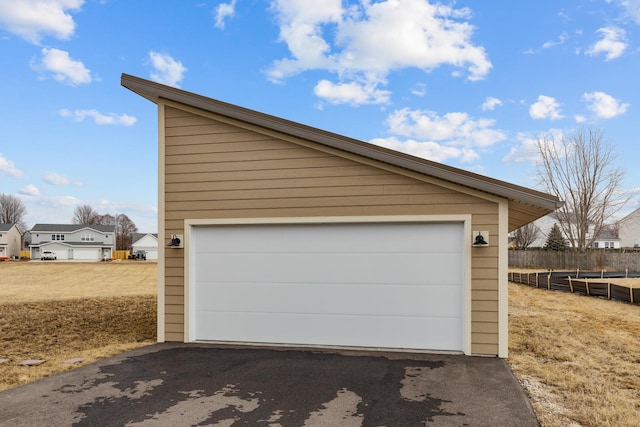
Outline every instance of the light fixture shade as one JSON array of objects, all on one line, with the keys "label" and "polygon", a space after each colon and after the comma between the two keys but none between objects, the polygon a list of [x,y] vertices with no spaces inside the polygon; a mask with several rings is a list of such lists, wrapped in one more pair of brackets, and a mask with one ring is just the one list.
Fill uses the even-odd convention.
[{"label": "light fixture shade", "polygon": [[170,248],[183,248],[183,239],[184,241],[183,235],[179,235],[173,234],[167,246]]},{"label": "light fixture shade", "polygon": [[489,246],[489,232],[487,231],[473,231],[472,242],[472,246],[475,247],[485,247]]}]

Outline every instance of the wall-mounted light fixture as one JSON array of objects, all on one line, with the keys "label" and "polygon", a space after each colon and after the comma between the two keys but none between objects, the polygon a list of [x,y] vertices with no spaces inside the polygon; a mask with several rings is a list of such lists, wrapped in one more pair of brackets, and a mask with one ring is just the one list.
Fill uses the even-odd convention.
[{"label": "wall-mounted light fixture", "polygon": [[183,235],[172,234],[169,242],[167,246],[170,248],[183,248],[183,242],[184,240]]},{"label": "wall-mounted light fixture", "polygon": [[475,247],[488,247],[489,245],[489,232],[487,231],[473,231],[473,241],[472,246]]}]

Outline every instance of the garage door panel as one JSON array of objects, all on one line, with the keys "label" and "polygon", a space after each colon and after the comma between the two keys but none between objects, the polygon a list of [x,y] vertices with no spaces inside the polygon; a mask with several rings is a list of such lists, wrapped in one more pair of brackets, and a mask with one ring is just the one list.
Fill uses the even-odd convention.
[{"label": "garage door panel", "polygon": [[459,318],[433,318],[362,316],[329,316],[302,314],[262,313],[228,313],[200,312],[195,320],[199,324],[211,325],[217,341],[239,341],[251,343],[278,343],[312,345],[356,346],[366,347],[403,348],[441,350],[462,350],[462,342],[460,337],[446,332],[463,328]]},{"label": "garage door panel", "polygon": [[[261,282],[267,277],[277,276],[279,282],[292,283],[321,283],[326,282],[376,284],[394,283],[413,284],[448,284],[454,286],[459,284],[462,276],[462,271],[442,269],[443,265],[460,264],[461,254],[449,253],[435,254],[425,257],[423,253],[396,253],[392,254],[378,253],[341,253],[326,253],[304,254],[296,253],[260,254],[256,253],[238,254],[221,254],[214,256],[199,254],[196,275],[202,278],[215,277],[217,281],[228,282]],[[404,272],[399,276],[398,271]]]},{"label": "garage door panel", "polygon": [[[306,284],[302,286],[287,284],[259,283],[217,283],[201,285],[195,307],[196,311],[207,311],[267,313],[297,313],[384,316],[423,316],[426,312],[431,316],[462,316],[462,310],[459,303],[463,294],[459,287],[444,286],[382,285],[373,286],[352,284]],[[458,311],[452,311],[451,306],[458,307]]]},{"label": "garage door panel", "polygon": [[100,250],[94,248],[86,249],[82,249],[75,248],[73,251],[73,260],[95,260],[100,259]]},{"label": "garage door panel", "polygon": [[464,292],[464,228],[462,223],[385,223],[377,224],[278,224],[194,227],[191,238],[189,340],[198,340],[408,348],[462,351]]},{"label": "garage door panel", "polygon": [[[198,234],[198,239],[206,243],[198,249],[205,253],[261,252],[259,253],[281,252],[283,248],[292,252],[333,252],[337,249],[347,252],[428,252],[437,253],[460,252],[459,240],[463,239],[459,224],[443,224],[438,228],[427,228],[419,224],[402,224],[402,228],[395,224],[359,224],[356,230],[352,224],[336,224],[329,226],[323,226],[323,233],[316,233],[319,225],[287,225],[287,230],[284,235],[278,226],[267,227],[260,225],[239,227],[235,226],[224,226],[204,228]],[[313,246],[309,245],[309,234],[314,234]],[[386,236],[393,234],[398,238],[390,241]],[[346,232],[351,239],[343,239]]]}]

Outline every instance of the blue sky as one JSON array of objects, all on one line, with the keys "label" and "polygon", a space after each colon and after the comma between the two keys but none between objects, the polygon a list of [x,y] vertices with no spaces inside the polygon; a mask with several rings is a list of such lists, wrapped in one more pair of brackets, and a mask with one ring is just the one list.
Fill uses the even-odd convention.
[{"label": "blue sky", "polygon": [[617,164],[627,172],[623,190],[632,197],[623,214],[640,206],[640,149],[636,146],[640,127],[640,0],[430,2],[423,0],[323,0],[137,1],[115,0],[0,0],[0,94],[0,192],[19,196],[27,206],[27,226],[37,223],[70,223],[75,205],[89,204],[101,213],[126,213],[142,232],[157,232],[157,119],[155,105],[119,86],[123,72],[245,107],[528,187],[535,187],[535,139],[588,126],[599,127],[618,152]]}]

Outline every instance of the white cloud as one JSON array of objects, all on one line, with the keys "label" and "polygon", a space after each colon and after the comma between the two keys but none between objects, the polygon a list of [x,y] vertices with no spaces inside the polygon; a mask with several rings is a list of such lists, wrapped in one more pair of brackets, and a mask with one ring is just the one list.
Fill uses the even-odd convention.
[{"label": "white cloud", "polygon": [[422,97],[426,95],[427,91],[427,86],[423,83],[418,83],[413,86],[411,90],[411,94]]},{"label": "white cloud", "polygon": [[97,125],[119,125],[130,126],[136,123],[137,119],[136,117],[125,114],[118,115],[114,113],[104,114],[92,109],[90,110],[79,110],[71,111],[67,109],[61,109],[59,112],[60,116],[70,118],[76,121],[84,121],[84,119],[88,117],[92,118]]},{"label": "white cloud", "polygon": [[[539,151],[537,145],[537,141],[541,136],[534,136],[528,133],[519,133],[516,138],[519,142],[519,144],[511,148],[510,152],[501,160],[506,163],[528,163],[535,164],[539,161],[540,157]],[[545,133],[548,137],[545,140],[549,142],[562,140],[563,132],[558,129],[551,129]]]},{"label": "white cloud", "polygon": [[377,138],[369,141],[376,145],[402,152],[433,161],[442,163],[453,159],[466,163],[479,159],[479,155],[473,150],[466,148],[460,148],[447,146],[431,141],[416,141],[411,139],[403,141],[395,137],[389,138]]},{"label": "white cloud", "polygon": [[542,46],[542,49],[546,49],[559,45],[563,44],[567,41],[569,37],[566,33],[562,33],[558,38],[557,40],[553,40],[545,42]]},{"label": "white cloud", "polygon": [[387,82],[389,72],[406,68],[418,68],[427,72],[444,65],[450,65],[455,70],[466,70],[468,80],[478,80],[484,78],[492,66],[483,47],[474,45],[471,41],[474,28],[467,21],[471,15],[469,9],[456,9],[442,5],[432,5],[424,0],[387,0],[374,2],[366,1],[344,8],[341,0],[330,0],[312,3],[302,0],[272,0],[272,6],[276,13],[280,29],[280,39],[287,44],[291,56],[274,62],[268,72],[269,79],[274,82],[280,82],[293,75],[309,70],[323,70],[336,73],[339,81],[334,86],[339,87],[356,82],[361,86],[372,86],[373,90]]},{"label": "white cloud", "polygon": [[215,10],[215,26],[221,29],[223,29],[225,25],[225,21],[226,19],[234,16],[235,10],[236,0],[232,0],[231,2],[227,3],[222,3],[217,6]]},{"label": "white cloud", "polygon": [[67,185],[71,184],[71,181],[65,176],[58,173],[53,172],[49,172],[44,174],[43,179],[46,182],[53,185]]},{"label": "white cloud", "polygon": [[492,111],[498,106],[502,106],[503,104],[501,100],[497,98],[493,97],[487,97],[483,103],[481,107],[482,111]]},{"label": "white cloud", "polygon": [[495,120],[485,119],[474,120],[465,113],[458,112],[448,113],[439,117],[436,112],[406,109],[397,110],[390,114],[387,120],[390,132],[394,134],[419,140],[445,141],[447,146],[482,147],[488,147],[506,138],[503,132],[492,128],[495,124]]},{"label": "white cloud", "polygon": [[21,194],[31,196],[39,196],[40,192],[38,188],[31,184],[28,185],[20,189],[19,192]]},{"label": "white cloud", "polygon": [[591,111],[595,113],[598,118],[602,118],[609,119],[621,114],[625,113],[630,104],[626,103],[621,103],[620,101],[605,93],[596,91],[597,92],[585,93],[582,98],[584,101],[588,103],[587,108]]},{"label": "white cloud", "polygon": [[527,134],[521,133],[516,137],[520,144],[511,148],[510,152],[503,158],[503,162],[508,163],[534,163],[539,157],[539,152],[536,145],[536,139]]},{"label": "white cloud", "polygon": [[486,119],[472,119],[465,113],[448,113],[439,117],[435,112],[403,109],[395,111],[389,115],[387,122],[390,131],[394,136],[387,138],[377,138],[369,141],[374,144],[438,162],[443,162],[454,159],[464,163],[470,163],[480,158],[475,148],[484,148],[492,145],[506,138],[503,132],[492,128],[496,122]]},{"label": "white cloud", "polygon": [[150,51],[149,56],[153,70],[150,75],[153,81],[171,86],[178,87],[184,76],[184,74],[187,70],[180,61],[177,61],[167,54],[158,53],[154,51]]},{"label": "white cloud", "polygon": [[351,104],[355,105],[364,104],[383,104],[389,102],[390,91],[377,89],[373,84],[360,84],[355,82],[335,84],[327,80],[322,80],[314,87],[314,93],[319,97],[324,99],[333,104]]},{"label": "white cloud", "polygon": [[581,115],[575,115],[574,118],[577,124],[578,123],[583,123],[587,120],[585,116]]},{"label": "white cloud", "polygon": [[620,57],[623,54],[627,47],[626,38],[626,33],[623,29],[616,27],[602,27],[596,31],[602,35],[602,39],[597,42],[585,52],[587,55],[594,56],[605,52],[607,61]]},{"label": "white cloud", "polygon": [[43,48],[41,52],[42,54],[41,62],[34,65],[33,69],[42,70],[53,73],[54,79],[62,83],[74,86],[91,83],[92,79],[90,70],[86,68],[82,62],[74,60],[70,57],[68,52],[53,48]]},{"label": "white cloud", "polygon": [[24,176],[23,172],[16,168],[13,161],[6,159],[0,152],[0,173],[17,178],[20,178]]},{"label": "white cloud", "polygon": [[534,119],[547,119],[556,120],[565,117],[561,114],[560,105],[555,99],[555,98],[543,95],[538,96],[538,101],[531,105],[529,111],[530,116]]},{"label": "white cloud", "polygon": [[640,25],[640,0],[619,0],[619,2],[625,10],[625,16],[633,20],[636,24]]},{"label": "white cloud", "polygon": [[10,32],[17,35],[34,44],[39,44],[44,35],[48,34],[58,39],[67,40],[75,33],[75,23],[68,11],[79,11],[85,0],[0,0],[0,25]]}]

